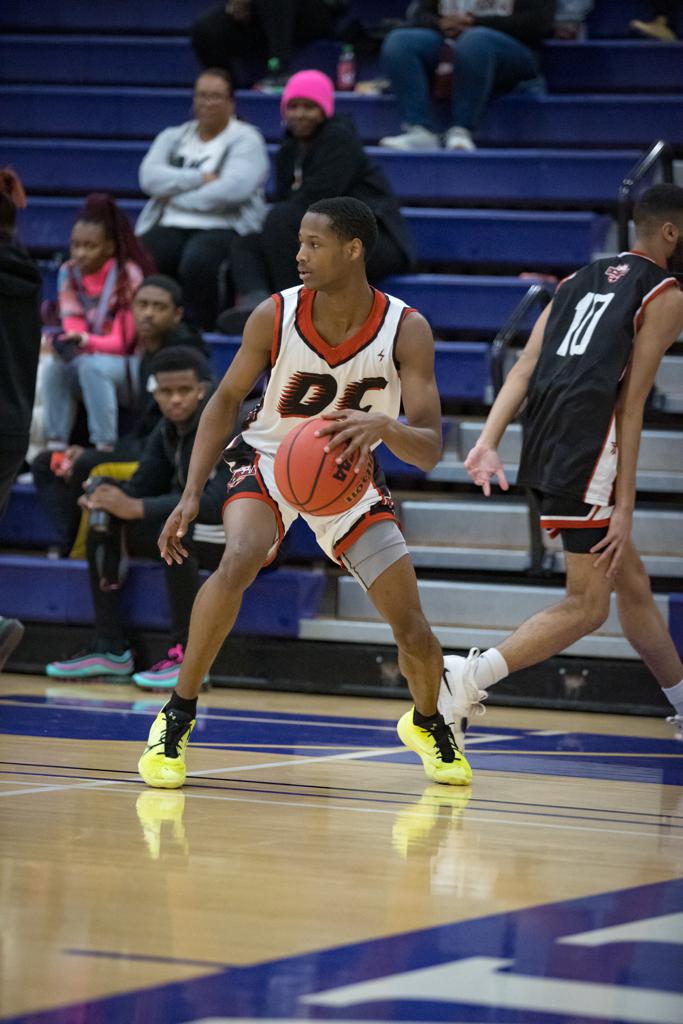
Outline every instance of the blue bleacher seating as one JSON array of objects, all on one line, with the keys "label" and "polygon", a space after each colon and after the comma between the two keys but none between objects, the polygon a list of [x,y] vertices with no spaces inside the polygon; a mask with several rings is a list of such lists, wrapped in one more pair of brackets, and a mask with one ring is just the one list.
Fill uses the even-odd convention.
[{"label": "blue bleacher seating", "polygon": [[[65,625],[93,623],[93,612],[87,574],[87,563],[80,560],[43,560],[21,555],[0,555],[0,614],[9,614],[35,622],[55,622]],[[324,588],[325,575],[305,569],[279,569],[258,577],[246,594],[235,628],[235,632],[284,637],[297,637],[300,619],[314,617],[318,611]],[[163,578],[163,568],[160,563],[132,560],[129,577],[123,595],[126,616],[137,628],[168,629],[169,615]]]},{"label": "blue bleacher seating", "polygon": [[579,42],[548,41],[543,48],[542,65],[550,92],[574,93],[580,91],[600,93],[679,92],[683,90],[683,42],[664,46],[660,43],[636,40],[613,40]]},{"label": "blue bleacher seating", "polygon": [[[618,146],[645,145],[662,136],[675,144],[683,144],[683,123],[679,94],[639,95],[570,94],[541,96],[511,95],[499,98],[491,104],[477,137],[482,144],[533,146],[576,145]],[[0,89],[0,123],[7,134],[41,137],[59,135],[82,138],[148,138],[169,125],[181,123],[189,118],[190,90],[178,88],[147,88],[100,86],[3,85]],[[337,105],[338,112],[353,116],[362,139],[368,143],[400,130],[398,111],[392,96],[373,97],[339,94]],[[236,94],[240,116],[259,125],[268,140],[278,140],[281,130],[278,97],[245,90]]]},{"label": "blue bleacher seating", "polygon": [[[471,342],[461,341],[456,343],[437,341],[435,345],[435,372],[440,395],[444,401],[465,401],[482,403],[486,400],[490,377],[490,345],[486,342]],[[211,364],[216,374],[222,376],[232,361],[240,343],[240,337],[217,334],[205,334],[204,339],[209,344]]]},{"label": "blue bleacher seating", "polygon": [[[399,153],[376,147],[367,147],[369,153],[381,166],[397,194],[405,200],[453,203],[479,202],[483,204],[515,203],[530,207],[559,201],[564,205],[602,205],[615,203],[618,186],[641,156],[638,149],[575,151],[552,149],[486,149],[456,155],[440,151],[429,153]],[[0,150],[20,174],[26,186],[33,193],[85,194],[94,190],[108,190],[122,196],[139,194],[138,169],[149,145],[149,141],[74,140],[0,137]],[[278,146],[272,143],[269,147],[272,158]]]},{"label": "blue bleacher seating", "polygon": [[[416,256],[421,263],[455,263],[508,265],[521,268],[550,266],[575,267],[589,261],[596,249],[603,244],[610,220],[587,212],[566,212],[562,213],[483,210],[444,210],[405,207],[403,211],[414,244]],[[66,250],[75,217],[83,202],[82,198],[34,197],[19,219],[19,231],[24,244],[35,251]],[[120,205],[134,221],[142,205],[141,200],[120,200]]]},{"label": "blue bleacher seating", "polygon": [[[0,36],[0,65],[5,83],[73,83],[74,50],[78,50],[78,80],[80,85],[167,86],[190,87],[199,69],[188,36],[93,36],[18,34]],[[543,48],[542,67],[550,92],[578,93],[680,92],[683,88],[683,43],[663,46],[657,42],[634,39],[575,42],[548,41]],[[316,67],[333,76],[339,53],[339,43],[322,39],[298,50],[292,68]],[[381,72],[377,58],[362,60],[358,69],[359,78],[377,77]]]}]

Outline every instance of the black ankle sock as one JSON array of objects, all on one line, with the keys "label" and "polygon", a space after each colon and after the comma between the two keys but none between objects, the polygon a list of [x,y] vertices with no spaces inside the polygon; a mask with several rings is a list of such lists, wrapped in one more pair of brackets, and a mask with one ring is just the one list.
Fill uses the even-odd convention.
[{"label": "black ankle sock", "polygon": [[430,730],[436,726],[443,723],[443,719],[438,710],[434,715],[428,716],[421,715],[416,708],[414,708],[413,715],[413,724],[423,729]]},{"label": "black ankle sock", "polygon": [[178,710],[191,715],[193,718],[196,717],[197,702],[197,698],[187,699],[180,697],[174,689],[166,708]]}]

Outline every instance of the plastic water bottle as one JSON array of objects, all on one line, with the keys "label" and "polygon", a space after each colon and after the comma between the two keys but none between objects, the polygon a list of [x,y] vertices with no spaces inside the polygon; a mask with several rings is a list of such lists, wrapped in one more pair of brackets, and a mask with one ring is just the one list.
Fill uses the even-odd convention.
[{"label": "plastic water bottle", "polygon": [[449,99],[451,95],[453,87],[453,76],[454,72],[453,51],[450,45],[445,42],[442,46],[439,55],[437,66],[434,73],[432,81],[432,94],[434,99],[443,100]]},{"label": "plastic water bottle", "polygon": [[353,46],[347,44],[343,47],[337,63],[336,80],[336,86],[338,91],[353,91],[356,80],[356,63],[354,50]]}]

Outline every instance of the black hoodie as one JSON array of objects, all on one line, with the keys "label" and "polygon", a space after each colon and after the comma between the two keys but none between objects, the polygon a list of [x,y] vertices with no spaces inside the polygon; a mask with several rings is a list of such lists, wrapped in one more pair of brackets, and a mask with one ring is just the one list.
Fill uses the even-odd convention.
[{"label": "black hoodie", "polygon": [[35,263],[23,249],[13,242],[1,242],[0,247],[0,447],[7,451],[25,452],[28,446],[41,335],[40,301],[41,297],[41,276]]}]

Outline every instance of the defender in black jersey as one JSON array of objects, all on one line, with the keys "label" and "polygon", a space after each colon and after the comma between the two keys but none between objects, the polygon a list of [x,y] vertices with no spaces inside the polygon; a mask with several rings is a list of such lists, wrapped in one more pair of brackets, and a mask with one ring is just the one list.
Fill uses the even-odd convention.
[{"label": "defender in black jersey", "polygon": [[623,632],[657,679],[676,712],[674,720],[683,739],[683,664],[654,602],[645,569],[630,537],[636,489],[636,470],[644,406],[663,355],[683,330],[683,296],[672,270],[683,270],[683,188],[658,184],[643,194],[634,211],[637,238],[633,249],[610,259],[601,259],[580,270],[561,283],[552,302],[541,315],[518,362],[511,371],[465,464],[473,481],[489,496],[493,477],[505,491],[509,487],[496,449],[507,427],[524,404],[524,438],[518,481],[538,492],[543,526],[563,537],[568,591],[564,600],[530,618],[497,647],[480,654],[474,649],[468,659],[445,659],[451,675],[485,689],[514,672],[551,657],[601,626],[607,617],[614,587]]}]

